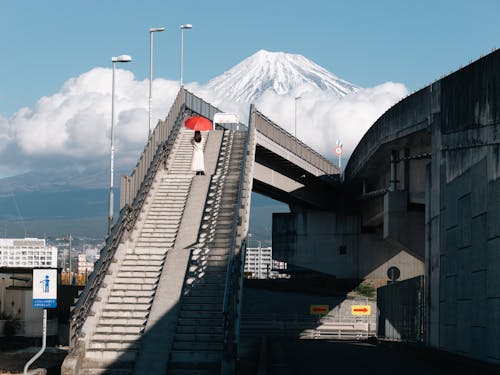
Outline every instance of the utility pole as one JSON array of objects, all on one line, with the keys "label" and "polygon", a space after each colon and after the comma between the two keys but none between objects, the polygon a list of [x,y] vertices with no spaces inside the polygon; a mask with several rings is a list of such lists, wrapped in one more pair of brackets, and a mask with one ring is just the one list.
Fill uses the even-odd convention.
[{"label": "utility pole", "polygon": [[68,235],[69,241],[69,285],[71,285],[71,275],[72,263],[71,258],[72,242],[72,238],[71,234]]}]

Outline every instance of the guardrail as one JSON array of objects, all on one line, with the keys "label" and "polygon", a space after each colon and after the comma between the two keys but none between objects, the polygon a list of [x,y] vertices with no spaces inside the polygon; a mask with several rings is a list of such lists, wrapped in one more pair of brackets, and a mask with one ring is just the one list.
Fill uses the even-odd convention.
[{"label": "guardrail", "polygon": [[284,130],[256,109],[254,111],[254,124],[256,131],[257,131],[270,139],[274,142],[279,145],[308,162],[328,175],[338,174],[339,170],[337,166],[305,144],[297,138]]},{"label": "guardrail", "polygon": [[[181,115],[184,110],[183,98],[186,91],[181,89],[165,122],[160,122],[153,132],[145,149],[131,176],[127,178],[127,183],[120,188],[125,190],[122,200],[123,202],[118,221],[113,227],[102,250],[100,259],[95,263],[93,271],[73,310],[70,325],[70,335],[69,339],[72,352],[77,349],[77,341],[85,322],[91,311],[91,307],[94,301],[112,262],[117,249],[124,238],[124,235],[132,230],[159,167],[169,154],[182,121]],[[162,147],[158,147],[162,138],[166,137]],[[142,181],[137,180],[142,176]],[[149,165],[145,164],[149,159]],[[156,153],[152,154],[154,148]]]},{"label": "guardrail", "polygon": [[383,145],[391,142],[403,136],[423,130],[430,126],[430,120],[433,109],[432,99],[435,94],[432,89],[432,86],[427,86],[399,101],[378,118],[365,133],[353,151],[346,166],[344,174],[346,181],[353,180],[372,155]]},{"label": "guardrail", "polygon": [[168,138],[177,120],[178,116],[185,104],[185,100],[189,93],[183,88],[181,88],[164,122],[160,121],[151,134],[145,147],[135,167],[130,176],[121,176],[120,187],[120,209],[133,202],[142,184],[160,145],[164,145]]},{"label": "guardrail", "polygon": [[326,316],[319,318],[313,315],[286,313],[262,313],[258,314],[244,314],[241,325],[242,335],[247,337],[275,336],[280,337],[299,337],[305,339],[358,339],[367,338],[376,334],[376,324],[370,321],[366,317]]}]

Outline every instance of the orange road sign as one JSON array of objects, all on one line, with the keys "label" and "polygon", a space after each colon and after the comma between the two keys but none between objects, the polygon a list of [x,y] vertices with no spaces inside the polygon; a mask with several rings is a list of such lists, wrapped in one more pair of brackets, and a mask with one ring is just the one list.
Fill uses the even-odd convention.
[{"label": "orange road sign", "polygon": [[329,311],[329,305],[310,305],[310,314],[313,315],[326,315]]},{"label": "orange road sign", "polygon": [[351,305],[351,311],[352,315],[371,315],[371,306],[369,305]]}]

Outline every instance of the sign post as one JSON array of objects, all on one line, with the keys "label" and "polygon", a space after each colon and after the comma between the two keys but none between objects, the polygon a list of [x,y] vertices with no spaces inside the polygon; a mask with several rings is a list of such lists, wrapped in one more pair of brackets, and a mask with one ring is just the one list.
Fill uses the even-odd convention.
[{"label": "sign post", "polygon": [[335,154],[338,156],[339,164],[339,170],[341,167],[341,156],[343,152],[343,146],[341,140],[338,139],[336,142],[336,146],[334,150]]},{"label": "sign post", "polygon": [[33,295],[32,304],[33,308],[43,308],[42,344],[41,350],[34,355],[26,364],[23,371],[24,375],[28,375],[28,369],[31,364],[42,355],[46,347],[47,323],[47,308],[57,308],[57,269],[33,269]]}]

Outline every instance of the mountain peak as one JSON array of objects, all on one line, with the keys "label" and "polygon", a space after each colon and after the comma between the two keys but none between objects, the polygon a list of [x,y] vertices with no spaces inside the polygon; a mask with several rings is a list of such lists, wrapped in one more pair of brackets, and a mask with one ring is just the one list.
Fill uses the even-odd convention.
[{"label": "mountain peak", "polygon": [[301,55],[282,52],[272,52],[261,49],[221,75],[209,81],[205,87],[218,93],[231,101],[252,103],[267,90],[272,90],[279,95],[285,95],[297,87],[306,84],[321,90],[330,92],[340,97],[356,91],[360,88],[341,79],[315,63]]}]

